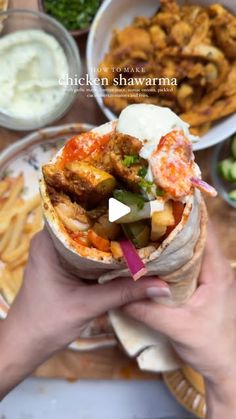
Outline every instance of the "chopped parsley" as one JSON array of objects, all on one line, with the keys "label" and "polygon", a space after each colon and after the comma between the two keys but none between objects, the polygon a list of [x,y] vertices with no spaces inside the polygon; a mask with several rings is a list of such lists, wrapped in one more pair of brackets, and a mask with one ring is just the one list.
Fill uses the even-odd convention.
[{"label": "chopped parsley", "polygon": [[147,174],[148,168],[147,166],[144,166],[140,168],[138,172],[138,175],[143,178],[145,178],[146,174]]},{"label": "chopped parsley", "polygon": [[125,155],[123,160],[122,161],[123,165],[127,167],[129,167],[134,164],[138,163],[140,161],[140,157],[137,155]]},{"label": "chopped parsley", "polygon": [[149,181],[145,179],[141,179],[139,183],[140,188],[144,190],[147,193],[151,193],[152,188],[154,184],[154,183]]},{"label": "chopped parsley", "polygon": [[100,1],[98,0],[44,0],[43,3],[46,14],[47,13],[55,18],[65,26],[69,30],[83,29],[89,26],[99,7]]}]

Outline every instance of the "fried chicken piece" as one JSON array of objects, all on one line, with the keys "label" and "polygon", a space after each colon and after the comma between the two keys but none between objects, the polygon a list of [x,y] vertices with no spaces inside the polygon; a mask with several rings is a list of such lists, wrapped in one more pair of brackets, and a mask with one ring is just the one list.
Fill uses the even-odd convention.
[{"label": "fried chicken piece", "polygon": [[209,12],[212,19],[212,25],[215,39],[217,44],[224,52],[225,56],[231,59],[236,59],[236,17],[232,14],[227,11],[224,7],[219,4],[214,4],[209,7]]},{"label": "fried chicken piece", "polygon": [[89,163],[82,161],[67,163],[63,171],[59,170],[56,164],[43,165],[43,173],[46,183],[57,190],[67,193],[67,194],[87,208],[93,207],[111,193],[115,186],[116,182],[113,176],[102,170],[97,168]]},{"label": "fried chicken piece", "polygon": [[193,30],[189,24],[183,21],[179,21],[181,22],[178,22],[172,27],[170,35],[171,40],[173,40],[175,44],[176,44],[182,47],[186,45],[189,41],[191,37],[192,33]]},{"label": "fried chicken piece", "polygon": [[116,36],[116,41],[118,45],[128,49],[131,50],[136,49],[144,51],[150,51],[152,48],[150,37],[149,33],[145,30],[141,28],[135,27],[127,27],[123,30],[119,31],[117,31]]},{"label": "fried chicken piece", "polygon": [[185,111],[190,110],[192,106],[194,101],[194,90],[191,85],[187,84],[188,83],[183,83],[179,88],[177,92],[177,100],[182,110],[183,109]]},{"label": "fried chicken piece", "polygon": [[91,224],[90,220],[86,213],[85,209],[81,207],[78,203],[72,201],[68,196],[61,192],[56,191],[52,186],[48,186],[48,191],[51,201],[58,216],[61,221],[66,229],[74,233],[82,231],[87,231]]},{"label": "fried chicken piece", "polygon": [[115,132],[112,137],[109,146],[110,150],[121,156],[122,160],[124,157],[124,155],[137,155],[141,149],[142,147],[142,142],[138,139],[129,135],[124,134],[117,132]]},{"label": "fried chicken piece", "polygon": [[[139,171],[142,167],[147,165],[147,161],[139,157],[139,152],[142,147],[142,143],[136,138],[129,135],[126,135],[116,132],[113,136],[110,143],[110,156],[113,167],[113,171],[114,175],[121,179],[123,182],[129,186],[131,190],[136,191],[140,190],[138,185],[141,179],[139,175]],[[127,167],[124,163],[125,156],[135,156],[139,158],[138,162]]]},{"label": "fried chicken piece", "polygon": [[161,10],[165,12],[167,12],[173,14],[179,14],[180,10],[180,6],[178,4],[176,0],[161,0],[160,2],[161,6]]},{"label": "fried chicken piece", "polygon": [[63,170],[59,169],[56,164],[46,164],[42,166],[42,170],[44,178],[45,181],[47,185],[58,190],[62,190],[62,191],[67,189],[67,181],[64,174]]},{"label": "fried chicken piece", "polygon": [[[118,115],[128,105],[134,103],[150,103],[161,106],[168,106],[179,115],[183,114],[186,120],[194,121],[195,131],[197,126],[200,133],[205,131],[209,125],[206,115],[210,114],[211,122],[221,118],[221,114],[227,115],[234,112],[235,103],[232,97],[227,101],[227,97],[236,95],[234,62],[236,57],[236,16],[219,4],[213,4],[205,7],[193,4],[178,4],[178,0],[160,0],[160,6],[152,17],[141,16],[136,18],[123,30],[117,29],[113,31],[113,35],[109,50],[100,65],[105,68],[98,72],[99,76],[107,74],[109,81],[108,85],[105,89],[108,95],[103,99],[105,105]],[[178,85],[161,89],[158,84],[148,89],[144,79],[173,78],[178,79]],[[120,76],[133,79],[140,77],[140,70],[144,81],[136,86],[136,82],[126,86],[122,82],[119,87],[113,85],[115,77]],[[129,68],[138,68],[138,71],[129,71]],[[219,110],[224,104],[226,109]],[[209,108],[216,107],[214,111]]]},{"label": "fried chicken piece", "polygon": [[180,115],[181,119],[187,122],[193,127],[201,125],[206,123],[215,121],[226,116],[236,112],[236,95],[232,95],[232,96],[219,100],[214,103],[214,106],[210,105],[203,108],[196,105],[192,110],[187,112]]},{"label": "fried chicken piece", "polygon": [[76,202],[72,202],[70,198],[65,194],[61,192],[57,192],[54,188],[50,187],[49,186],[48,190],[50,197],[52,203],[54,207],[58,207],[63,208],[64,212],[66,216],[73,219],[78,220],[83,223],[89,223],[89,219],[87,215],[86,210]]},{"label": "fried chicken piece", "polygon": [[149,30],[151,38],[151,40],[155,48],[159,49],[163,49],[166,47],[167,43],[167,37],[164,31],[161,27],[157,25],[152,25]]},{"label": "fried chicken piece", "polygon": [[159,12],[152,18],[152,24],[156,24],[160,26],[160,27],[164,29],[168,32],[171,27],[177,22],[181,20],[180,19],[179,15],[176,15],[172,13],[162,12],[163,11]]}]

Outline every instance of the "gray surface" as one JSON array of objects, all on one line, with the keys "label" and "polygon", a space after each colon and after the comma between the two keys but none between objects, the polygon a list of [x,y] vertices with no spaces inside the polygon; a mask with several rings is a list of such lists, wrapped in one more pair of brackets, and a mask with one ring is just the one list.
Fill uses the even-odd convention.
[{"label": "gray surface", "polygon": [[112,381],[87,381],[72,383],[68,383],[64,381],[29,378],[8,395],[0,405],[0,419],[162,419],[193,419],[191,415],[179,406],[162,382],[148,381],[138,381],[134,382],[122,381],[110,382]]}]

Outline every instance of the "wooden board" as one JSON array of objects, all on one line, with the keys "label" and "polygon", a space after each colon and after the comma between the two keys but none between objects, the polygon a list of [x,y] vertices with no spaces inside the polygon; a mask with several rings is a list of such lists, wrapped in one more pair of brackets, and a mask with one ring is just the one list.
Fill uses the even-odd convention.
[{"label": "wooden board", "polygon": [[34,375],[39,377],[58,378],[63,378],[73,382],[74,381],[80,379],[131,379],[156,380],[162,378],[159,374],[140,371],[135,360],[127,357],[119,347],[112,348],[102,349],[94,351],[81,353],[66,350],[55,355],[36,370]]}]

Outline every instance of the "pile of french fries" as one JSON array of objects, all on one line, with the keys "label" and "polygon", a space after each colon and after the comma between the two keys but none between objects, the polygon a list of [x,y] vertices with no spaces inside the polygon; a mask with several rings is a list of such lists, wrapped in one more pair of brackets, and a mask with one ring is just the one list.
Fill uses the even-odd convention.
[{"label": "pile of french fries", "polygon": [[22,172],[17,178],[7,177],[0,182],[0,292],[8,303],[11,304],[19,290],[22,282],[24,270],[28,257],[30,242],[33,236],[42,229],[43,225],[42,213],[40,203],[40,198],[39,194],[27,200],[22,198],[22,193],[25,186]]}]

